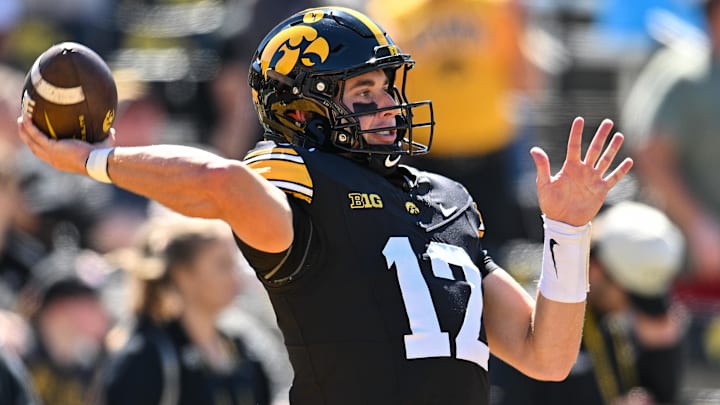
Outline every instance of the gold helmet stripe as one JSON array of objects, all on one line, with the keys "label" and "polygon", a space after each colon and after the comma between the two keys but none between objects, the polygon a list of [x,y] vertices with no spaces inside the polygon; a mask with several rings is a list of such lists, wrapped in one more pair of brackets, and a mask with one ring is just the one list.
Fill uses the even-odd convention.
[{"label": "gold helmet stripe", "polygon": [[349,8],[343,7],[331,7],[345,12],[355,17],[368,27],[375,37],[377,41],[379,46],[390,45],[386,37],[384,32],[375,22],[365,15],[355,10]]}]

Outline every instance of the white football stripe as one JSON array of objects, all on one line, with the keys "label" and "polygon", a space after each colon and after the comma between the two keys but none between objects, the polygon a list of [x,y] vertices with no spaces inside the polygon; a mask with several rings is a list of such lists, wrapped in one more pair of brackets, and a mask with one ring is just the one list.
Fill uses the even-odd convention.
[{"label": "white football stripe", "polygon": [[269,154],[264,154],[252,157],[243,161],[248,164],[258,161],[269,160],[283,160],[298,163],[304,163],[303,157],[282,153],[267,153]]},{"label": "white football stripe", "polygon": [[38,61],[36,61],[31,70],[31,79],[36,92],[45,100],[54,104],[63,105],[68,105],[75,104],[85,101],[85,96],[81,86],[65,88],[55,86],[44,79],[40,71]]},{"label": "white football stripe", "polygon": [[300,193],[305,195],[309,197],[313,197],[313,189],[294,183],[278,180],[271,180],[270,182],[279,188]]}]

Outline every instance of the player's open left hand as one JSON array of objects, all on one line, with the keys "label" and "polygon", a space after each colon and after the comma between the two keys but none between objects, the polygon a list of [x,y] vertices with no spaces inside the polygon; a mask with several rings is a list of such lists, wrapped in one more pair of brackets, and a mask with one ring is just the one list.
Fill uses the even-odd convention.
[{"label": "player's open left hand", "polygon": [[549,218],[576,226],[584,225],[593,219],[603,204],[608,191],[618,183],[629,171],[634,163],[631,158],[625,158],[614,170],[608,171],[623,142],[623,134],[615,133],[606,148],[605,143],[613,127],[613,122],[608,119],[603,120],[596,132],[583,159],[581,155],[582,135],[585,122],[580,116],[573,121],[568,141],[566,160],[558,173],[552,176],[548,156],[540,147],[533,147],[530,152],[537,170],[536,183],[540,209]]},{"label": "player's open left hand", "polygon": [[18,118],[18,123],[19,135],[21,139],[37,157],[49,164],[56,169],[63,171],[86,175],[85,162],[91,150],[98,147],[105,147],[113,145],[115,141],[115,136],[114,129],[111,129],[109,137],[101,143],[91,144],[80,140],[70,139],[65,139],[57,140],[50,138],[44,134],[34,125],[29,117],[23,115]]}]

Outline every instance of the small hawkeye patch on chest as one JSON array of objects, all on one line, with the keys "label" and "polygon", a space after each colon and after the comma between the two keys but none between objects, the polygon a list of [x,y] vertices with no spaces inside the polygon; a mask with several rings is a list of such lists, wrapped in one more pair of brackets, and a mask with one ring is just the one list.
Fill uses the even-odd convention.
[{"label": "small hawkeye patch on chest", "polygon": [[406,202],[405,205],[405,207],[408,213],[412,215],[417,215],[421,212],[420,211],[416,204],[412,202]]}]

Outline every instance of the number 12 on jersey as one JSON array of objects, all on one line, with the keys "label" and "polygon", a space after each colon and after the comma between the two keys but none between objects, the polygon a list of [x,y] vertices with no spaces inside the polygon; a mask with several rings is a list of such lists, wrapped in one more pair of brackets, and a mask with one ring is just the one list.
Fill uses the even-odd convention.
[{"label": "number 12 on jersey", "polygon": [[[440,329],[440,325],[429,288],[422,274],[414,251],[407,237],[390,237],[383,250],[389,271],[395,265],[400,288],[412,333],[404,336],[406,358],[411,359],[451,356],[450,335]],[[462,267],[466,281],[470,286],[470,293],[462,325],[455,339],[456,349],[456,358],[466,360],[477,364],[487,370],[489,351],[488,345],[479,340],[483,308],[482,279],[478,268],[461,247],[431,241],[426,252],[431,261],[432,274],[436,277],[454,280],[450,265]]]}]

